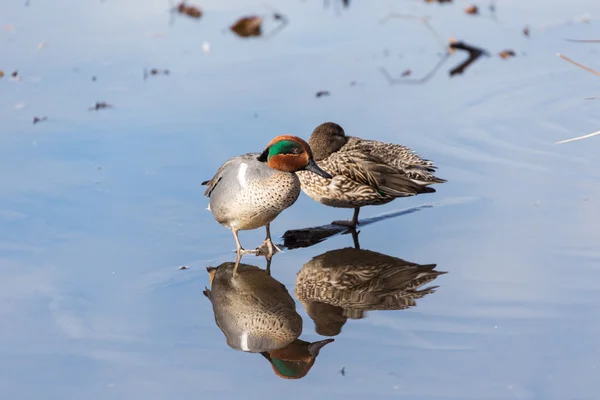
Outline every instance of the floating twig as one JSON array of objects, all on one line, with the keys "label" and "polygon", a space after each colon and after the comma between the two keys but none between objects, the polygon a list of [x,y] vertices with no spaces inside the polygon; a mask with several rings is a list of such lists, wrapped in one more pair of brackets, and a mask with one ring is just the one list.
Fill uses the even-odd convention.
[{"label": "floating twig", "polygon": [[450,52],[445,52],[443,56],[433,68],[425,75],[421,78],[404,78],[406,71],[402,73],[401,78],[395,78],[383,67],[380,68],[380,71],[388,81],[391,84],[422,84],[426,82],[434,76],[444,63],[448,60],[450,56]]},{"label": "floating twig", "polygon": [[440,46],[446,51],[447,47],[444,40],[442,38],[429,23],[429,17],[425,17],[406,14],[402,14],[391,12],[384,17],[380,20],[381,24],[385,23],[389,20],[393,18],[415,20],[423,24],[430,32],[434,37]]},{"label": "floating twig", "polygon": [[467,51],[469,55],[468,59],[453,69],[449,73],[451,77],[457,74],[463,74],[466,68],[470,65],[483,55],[488,55],[487,51],[467,44],[463,42],[457,42],[451,41],[449,47],[453,50],[462,50]]},{"label": "floating twig", "polygon": [[577,137],[560,141],[555,143],[556,144],[560,144],[575,141],[579,140],[584,139],[598,135],[600,135],[600,131],[598,131],[596,132],[582,136]]},{"label": "floating twig", "polygon": [[600,76],[600,72],[594,70],[581,64],[576,62],[569,58],[565,56],[560,53],[557,53],[557,57],[558,56],[564,60],[573,64],[583,69],[596,75]]},{"label": "floating twig", "polygon": [[600,40],[596,40],[592,39],[591,40],[583,39],[565,39],[565,40],[570,42],[585,43],[600,43]]}]

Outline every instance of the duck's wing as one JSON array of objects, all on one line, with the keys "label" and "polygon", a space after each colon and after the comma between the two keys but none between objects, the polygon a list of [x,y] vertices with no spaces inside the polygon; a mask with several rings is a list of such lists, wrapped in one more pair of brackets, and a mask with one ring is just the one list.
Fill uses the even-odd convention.
[{"label": "duck's wing", "polygon": [[386,164],[397,168],[406,176],[423,184],[443,183],[447,180],[434,176],[437,168],[432,161],[424,158],[420,155],[410,148],[402,145],[362,139],[355,137],[351,137],[341,151],[356,151],[378,157]]},{"label": "duck's wing", "polygon": [[204,196],[209,197],[217,186],[225,173],[227,172],[228,168],[233,167],[237,164],[246,160],[251,160],[256,158],[260,153],[250,153],[240,156],[234,157],[224,163],[218,170],[212,179],[203,182],[200,184],[207,187],[204,193]]},{"label": "duck's wing", "polygon": [[238,158],[233,158],[224,163],[215,174],[212,179],[203,182],[200,184],[207,187],[204,193],[204,197],[209,197],[222,178],[223,175],[227,168],[236,162]]},{"label": "duck's wing", "polygon": [[339,151],[332,154],[326,159],[319,162],[320,166],[334,176],[334,181],[339,175],[354,182],[371,187],[383,195],[388,195],[396,197],[402,197],[415,195],[421,193],[435,192],[435,190],[424,185],[414,181],[402,174],[398,168],[388,165],[380,158],[374,155],[368,153],[356,151]]}]

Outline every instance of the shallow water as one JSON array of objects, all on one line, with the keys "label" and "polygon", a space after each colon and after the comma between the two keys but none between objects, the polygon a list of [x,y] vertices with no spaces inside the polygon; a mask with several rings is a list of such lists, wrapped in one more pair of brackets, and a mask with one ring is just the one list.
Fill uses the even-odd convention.
[{"label": "shallow water", "polygon": [[[0,5],[0,48],[5,75],[0,81],[0,316],[0,397],[8,399],[87,399],[266,398],[390,399],[596,399],[600,367],[599,270],[600,162],[597,156],[598,137],[555,146],[554,142],[599,130],[598,101],[584,98],[600,94],[599,78],[556,57],[557,51],[596,69],[599,45],[568,42],[563,39],[598,39],[600,5],[587,1],[496,1],[496,21],[482,2],[480,16],[464,15],[465,1],[443,6],[418,2],[352,2],[348,9],[316,1],[270,1],[291,23],[268,40],[238,38],[225,29],[242,15],[270,13],[260,2],[203,0],[204,16],[198,21],[179,16],[170,25],[167,1],[62,1],[54,3],[31,0],[27,7],[18,1]],[[370,311],[364,319],[348,321],[334,342],[324,348],[306,378],[296,381],[278,379],[262,356],[229,349],[202,291],[209,283],[205,266],[234,260],[232,233],[214,222],[199,182],[210,178],[223,161],[234,155],[261,150],[276,134],[291,133],[307,138],[316,125],[328,120],[340,123],[349,134],[406,144],[439,165],[439,176],[449,180],[434,193],[361,210],[361,219],[429,204],[426,208],[364,226],[360,234],[360,247],[420,264],[437,264],[439,288],[404,311]],[[390,85],[378,70],[383,66],[395,75],[408,68],[420,78],[439,60],[440,47],[421,23],[401,20],[379,23],[390,9],[404,14],[425,15],[444,41],[452,36],[492,53],[451,79],[447,72],[467,57],[456,53],[429,82],[418,85]],[[272,259],[272,276],[286,285],[292,296],[297,272],[316,255],[353,245],[350,235],[337,235],[311,247],[285,251]],[[303,195],[272,224],[273,235],[351,217],[351,210],[326,208]],[[304,322],[302,340],[322,340],[300,302],[296,306]],[[263,241],[264,230],[241,233],[241,241],[249,248]],[[143,77],[144,68],[168,68],[171,74]],[[505,61],[494,54],[507,48],[517,51],[516,57]],[[88,107],[103,100],[115,108],[88,112]],[[243,262],[264,267],[262,258],[245,257]],[[523,26],[530,25],[531,37],[522,36]],[[34,115],[49,120],[32,125]],[[210,42],[210,53],[203,52],[203,42]],[[23,80],[9,78],[16,69]],[[322,89],[331,96],[314,97]]]}]

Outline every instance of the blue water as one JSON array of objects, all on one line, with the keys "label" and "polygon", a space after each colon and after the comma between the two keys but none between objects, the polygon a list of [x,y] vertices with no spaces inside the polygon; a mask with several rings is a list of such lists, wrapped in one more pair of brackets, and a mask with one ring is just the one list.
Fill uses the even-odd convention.
[{"label": "blue water", "polygon": [[[465,15],[466,1],[442,5],[420,2],[352,2],[348,8],[315,0],[269,2],[289,18],[289,26],[267,40],[237,37],[226,28],[242,16],[272,12],[260,2],[203,0],[201,20],[179,17],[170,24],[168,1],[32,1],[0,4],[0,122],[0,399],[121,399],[238,398],[411,399],[596,399],[600,354],[600,252],[598,247],[600,208],[599,137],[558,145],[557,141],[600,130],[600,100],[584,100],[600,94],[599,78],[556,57],[557,52],[598,70],[598,45],[568,42],[563,39],[599,39],[600,4],[581,0],[496,1],[496,19],[491,18],[485,1],[479,3],[482,16]],[[348,321],[334,342],[325,347],[307,377],[296,381],[280,380],[261,356],[229,349],[202,291],[209,282],[205,267],[235,260],[232,234],[212,218],[201,186],[228,157],[262,149],[276,134],[289,133],[308,138],[315,126],[328,120],[340,123],[348,134],[408,145],[439,165],[439,176],[449,180],[434,193],[361,210],[361,219],[431,203],[433,207],[364,226],[360,235],[360,247],[448,271],[434,282],[441,287],[406,311],[372,311],[365,319]],[[421,85],[390,85],[378,69],[384,67],[396,76],[409,67],[418,79],[439,61],[440,46],[419,21],[381,20],[390,9],[400,13],[431,17],[430,23],[445,42],[450,36],[491,52],[451,79],[447,72],[467,57],[455,53],[432,79]],[[272,224],[273,235],[351,217],[351,210],[326,208],[304,195]],[[349,235],[338,235],[312,247],[286,251],[273,258],[272,273],[292,294],[297,271],[312,258],[327,251],[353,245]],[[263,241],[264,230],[241,233],[241,240],[249,249]],[[321,340],[300,303],[304,323],[303,340]],[[170,74],[143,78],[144,68],[169,69]],[[495,53],[512,48],[518,56],[504,61]],[[115,107],[92,112],[87,109],[102,100]],[[264,260],[247,256],[243,261],[264,267]],[[33,116],[49,118],[33,125]],[[314,97],[322,89],[331,96]],[[531,37],[521,32],[529,24]],[[17,69],[20,81],[9,77]],[[266,31],[277,24],[267,20]]]}]

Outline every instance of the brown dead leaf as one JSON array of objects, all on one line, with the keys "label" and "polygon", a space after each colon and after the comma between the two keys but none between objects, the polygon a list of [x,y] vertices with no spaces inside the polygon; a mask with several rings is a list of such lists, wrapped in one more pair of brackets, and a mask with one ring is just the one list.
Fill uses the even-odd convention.
[{"label": "brown dead leaf", "polygon": [[250,16],[248,17],[242,17],[231,26],[230,30],[237,34],[238,36],[243,37],[262,36],[262,28],[263,18],[258,16]]},{"label": "brown dead leaf", "polygon": [[506,59],[517,56],[516,55],[516,54],[513,50],[507,49],[498,53],[498,56],[502,58],[502,59]]},{"label": "brown dead leaf", "polygon": [[199,19],[202,15],[203,14],[201,10],[196,6],[188,5],[184,3],[186,2],[182,2],[177,5],[176,10],[181,14],[182,14],[186,15],[192,18]]},{"label": "brown dead leaf", "polygon": [[465,8],[465,13],[471,15],[475,15],[479,14],[479,10],[477,6],[475,5],[469,5],[469,6]]},{"label": "brown dead leaf", "polygon": [[2,70],[0,70],[0,77],[1,79],[4,75],[4,71]]}]

